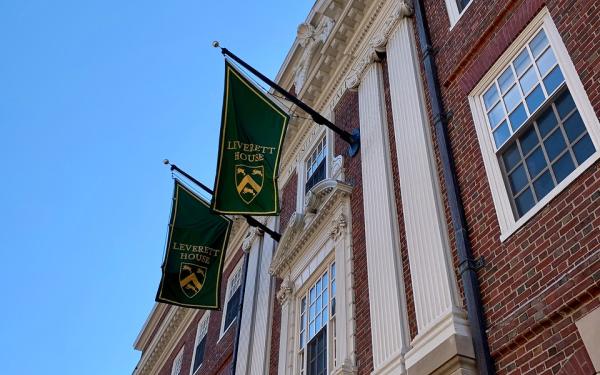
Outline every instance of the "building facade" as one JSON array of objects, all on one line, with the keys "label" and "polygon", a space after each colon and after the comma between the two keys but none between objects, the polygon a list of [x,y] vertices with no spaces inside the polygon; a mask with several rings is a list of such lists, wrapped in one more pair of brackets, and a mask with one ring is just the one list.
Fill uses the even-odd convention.
[{"label": "building facade", "polygon": [[[235,374],[593,374],[600,371],[600,125],[597,117],[600,112],[600,4],[587,0],[359,0],[318,0],[303,25],[275,80],[338,126],[350,132],[360,128],[361,148],[357,156],[349,157],[347,144],[333,132],[316,124],[296,108],[284,144],[279,179],[282,213],[264,223],[283,234],[279,243],[237,219],[231,236],[222,287],[223,312],[208,312],[156,304],[134,345],[143,354],[133,374],[229,374],[232,366],[239,300],[244,298]],[[242,253],[248,253],[246,288],[242,296]],[[486,354],[491,367],[484,366]]]}]

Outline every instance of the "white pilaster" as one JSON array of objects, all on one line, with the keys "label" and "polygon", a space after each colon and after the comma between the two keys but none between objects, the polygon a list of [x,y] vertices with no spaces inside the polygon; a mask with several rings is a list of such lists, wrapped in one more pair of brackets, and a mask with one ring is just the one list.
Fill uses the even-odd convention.
[{"label": "white pilaster", "polygon": [[408,368],[435,348],[434,342],[440,343],[453,334],[468,335],[468,330],[458,308],[458,297],[454,272],[452,267],[448,237],[426,109],[411,19],[404,18],[388,40],[387,51],[391,97],[403,210],[418,331],[418,335],[413,342],[413,347],[406,357],[406,364]]},{"label": "white pilaster", "polygon": [[399,234],[393,182],[383,86],[383,75],[380,63],[372,63],[366,69],[359,86],[359,106],[361,137],[361,155],[364,205],[365,239],[366,240],[372,339],[373,347],[373,362],[375,373],[398,374],[405,372],[403,354],[408,350],[409,334],[407,322],[406,303],[399,245]]},{"label": "white pilaster", "polygon": [[280,288],[277,294],[277,299],[281,306],[281,315],[280,330],[278,372],[276,373],[283,375],[292,375],[294,354],[294,337],[293,335],[295,327],[294,320],[294,304],[291,297],[292,293],[292,284],[289,279],[284,279]]}]

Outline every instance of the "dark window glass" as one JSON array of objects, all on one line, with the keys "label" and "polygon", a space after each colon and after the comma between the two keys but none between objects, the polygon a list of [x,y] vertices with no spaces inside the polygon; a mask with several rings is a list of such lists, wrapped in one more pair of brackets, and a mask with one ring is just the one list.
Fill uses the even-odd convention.
[{"label": "dark window glass", "polygon": [[517,107],[517,108],[514,112],[509,115],[509,117],[513,131],[514,132],[524,123],[527,118],[527,115],[524,108],[522,104]]},{"label": "dark window glass", "polygon": [[586,135],[573,146],[573,150],[578,163],[581,164],[591,156],[595,151],[595,149],[590,137],[587,133]]},{"label": "dark window glass", "polygon": [[555,128],[558,123],[552,107],[550,107],[542,113],[537,121],[541,136],[544,137],[548,134]]},{"label": "dark window glass", "polygon": [[315,171],[310,177],[306,183],[305,188],[305,192],[307,192],[315,185],[319,182],[325,179],[325,159],[323,159],[318,166]]},{"label": "dark window glass", "polygon": [[518,166],[509,176],[509,180],[513,194],[516,194],[520,191],[527,185],[528,179],[524,169],[523,165]]},{"label": "dark window glass", "polygon": [[307,375],[326,375],[327,371],[327,345],[326,341],[327,337],[326,332],[326,326],[324,326],[313,338],[307,345],[307,350],[308,354],[307,359]]},{"label": "dark window glass", "polygon": [[546,171],[541,177],[534,182],[534,186],[536,194],[538,200],[540,200],[552,190],[555,186],[551,176],[550,171]]},{"label": "dark window glass", "polygon": [[506,151],[503,155],[504,162],[506,171],[508,172],[510,171],[520,162],[521,158],[518,148],[516,143],[513,143]]},{"label": "dark window glass", "polygon": [[457,4],[459,12],[462,12],[466,6],[470,3],[471,0],[457,0]]},{"label": "dark window glass", "polygon": [[193,367],[193,371],[195,372],[198,368],[202,364],[204,356],[206,339],[206,335],[196,347],[195,353],[195,357]]},{"label": "dark window glass", "polygon": [[550,95],[564,82],[564,78],[560,69],[557,65],[543,80],[546,88],[547,93]]},{"label": "dark window glass", "polygon": [[506,121],[503,121],[501,125],[494,131],[494,136],[495,142],[497,147],[500,147],[510,136],[510,131],[509,129]]},{"label": "dark window glass", "polygon": [[515,199],[516,204],[518,213],[519,213],[519,216],[522,216],[534,206],[535,202],[532,194],[530,189],[528,188],[519,196]]},{"label": "dark window glass", "polygon": [[538,143],[538,138],[534,127],[532,127],[526,131],[520,138],[521,147],[522,149],[523,155],[527,155]]},{"label": "dark window glass", "polygon": [[565,91],[564,93],[559,96],[556,100],[556,105],[559,116],[563,119],[575,108],[575,104],[571,95],[569,91]]},{"label": "dark window glass", "polygon": [[580,135],[586,131],[586,129],[582,119],[580,115],[577,111],[565,121],[564,125],[567,136],[570,142],[575,141]]},{"label": "dark window glass", "polygon": [[225,330],[233,321],[237,316],[238,312],[241,292],[241,288],[238,287],[227,303],[227,308],[224,326]]},{"label": "dark window glass", "polygon": [[544,102],[545,98],[543,91],[540,85],[538,85],[534,91],[530,94],[528,96],[526,99],[527,104],[529,109],[529,112],[532,113]]},{"label": "dark window glass", "polygon": [[553,166],[553,170],[557,180],[557,183],[559,183],[571,173],[575,168],[570,154],[567,151]]},{"label": "dark window glass", "polygon": [[566,146],[562,132],[558,129],[548,137],[544,142],[549,159],[552,161],[560,154],[565,150]]},{"label": "dark window glass", "polygon": [[542,151],[541,147],[538,147],[526,160],[527,167],[531,178],[535,178],[546,168],[547,164]]}]

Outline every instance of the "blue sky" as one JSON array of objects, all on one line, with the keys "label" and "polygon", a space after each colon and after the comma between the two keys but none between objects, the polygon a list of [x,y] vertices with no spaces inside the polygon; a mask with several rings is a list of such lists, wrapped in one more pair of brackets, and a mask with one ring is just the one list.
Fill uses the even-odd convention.
[{"label": "blue sky", "polygon": [[131,346],[152,307],[159,279],[173,183],[162,159],[167,157],[200,179],[213,185],[223,84],[223,58],[210,44],[214,38],[273,78],[294,39],[297,25],[305,19],[313,0],[204,1],[106,0],[80,1],[0,0],[0,153],[3,170],[0,187],[0,242],[2,299],[0,311],[0,372],[7,374],[130,374],[140,356]]}]

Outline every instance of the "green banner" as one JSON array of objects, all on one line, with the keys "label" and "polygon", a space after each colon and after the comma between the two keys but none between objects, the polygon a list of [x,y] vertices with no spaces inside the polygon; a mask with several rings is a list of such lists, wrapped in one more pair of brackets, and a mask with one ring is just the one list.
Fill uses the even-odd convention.
[{"label": "green banner", "polygon": [[215,212],[225,214],[278,215],[280,211],[277,182],[280,152],[289,119],[289,115],[277,105],[263,92],[226,61],[225,68],[225,86],[219,149],[218,161],[212,207]]},{"label": "green banner", "polygon": [[232,223],[230,219],[211,213],[208,203],[193,193],[176,180],[166,253],[162,269],[162,276],[158,292],[156,297],[156,301],[187,307],[206,309],[220,309],[220,286],[223,264]]}]

